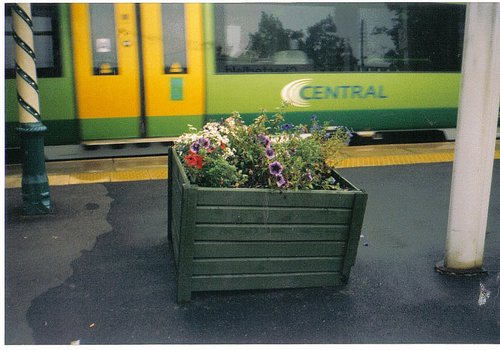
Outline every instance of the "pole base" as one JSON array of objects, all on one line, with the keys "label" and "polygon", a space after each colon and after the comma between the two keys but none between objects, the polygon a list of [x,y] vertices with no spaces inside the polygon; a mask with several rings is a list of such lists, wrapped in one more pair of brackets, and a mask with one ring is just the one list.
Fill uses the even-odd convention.
[{"label": "pole base", "polygon": [[22,179],[23,214],[27,216],[47,214],[51,212],[50,190],[45,166],[44,145],[44,134],[47,129],[40,121],[35,123],[21,123],[17,129],[21,137],[22,163],[23,168]]},{"label": "pole base", "polygon": [[455,269],[446,267],[443,260],[440,261],[435,264],[435,271],[441,274],[445,275],[466,276],[475,276],[483,274],[487,274],[487,271],[482,268],[483,267],[468,269]]},{"label": "pole base", "polygon": [[52,213],[52,208],[49,187],[48,181],[47,179],[34,183],[27,183],[23,178],[22,191],[22,196],[23,200],[22,213],[25,216],[32,216],[48,214]]}]

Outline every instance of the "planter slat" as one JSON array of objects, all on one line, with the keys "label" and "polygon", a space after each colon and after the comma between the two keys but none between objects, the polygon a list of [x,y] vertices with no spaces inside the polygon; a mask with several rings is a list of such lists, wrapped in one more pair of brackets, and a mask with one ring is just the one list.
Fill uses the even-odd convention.
[{"label": "planter slat", "polygon": [[367,197],[366,193],[357,189],[338,174],[338,180],[348,187],[349,191],[295,191],[291,192],[261,189],[227,189],[203,188],[190,184],[179,157],[170,148],[169,159],[168,232],[172,242],[177,271],[177,301],[190,301],[192,291],[286,288],[341,285],[347,282],[351,267],[355,259]]},{"label": "planter slat", "polygon": [[194,257],[198,258],[217,257],[282,257],[305,256],[341,256],[345,254],[346,242],[308,242],[303,242],[194,242]]},{"label": "planter slat", "polygon": [[177,155],[176,153],[175,156],[173,151],[170,147],[169,150],[169,158],[172,158],[172,162],[170,163],[171,167],[169,167],[169,173],[171,170],[172,174],[175,174],[179,176],[180,180],[183,184],[187,184],[190,182],[189,181],[185,172],[183,169],[183,165],[182,165],[181,161]]},{"label": "planter slat", "polygon": [[174,156],[173,158],[171,155],[172,152],[170,148],[168,152],[170,154],[169,155],[167,159],[167,167],[169,174],[169,176],[167,176],[168,192],[167,197],[167,213],[168,217],[167,228],[167,238],[168,240],[172,240],[172,220],[173,216],[172,211],[172,199],[173,195],[171,190],[173,186],[173,175],[174,171],[172,171],[173,166],[172,165]]},{"label": "planter slat", "polygon": [[252,289],[287,288],[310,287],[333,286],[342,284],[342,276],[338,273],[333,273],[325,272],[323,273],[304,273],[282,274],[243,275],[202,276],[194,276],[192,285],[193,291],[237,290]]},{"label": "planter slat", "polygon": [[194,259],[193,275],[241,274],[258,273],[274,273],[297,272],[309,272],[313,271],[318,272],[339,272],[343,265],[343,259],[332,257],[302,257],[298,258],[247,258],[239,259],[235,258],[229,259]]},{"label": "planter slat", "polygon": [[278,223],[295,224],[344,224],[349,223],[351,216],[351,209],[338,208],[270,208],[240,207],[198,207],[196,211],[197,223],[233,223],[244,224],[251,223],[274,224]]},{"label": "planter slat", "polygon": [[[172,217],[174,218],[178,218],[177,222],[180,224],[181,211],[182,201],[178,200],[173,200],[171,206],[172,204]],[[182,198],[182,191],[179,191],[176,187],[174,182],[173,188],[172,190],[173,198]]]},{"label": "planter slat", "polygon": [[179,177],[175,176],[173,179],[173,187],[172,189],[178,193],[182,193],[183,188],[182,187],[183,183],[180,181]]},{"label": "planter slat", "polygon": [[355,199],[353,205],[353,214],[352,223],[350,226],[350,231],[349,238],[347,242],[346,254],[344,264],[343,271],[343,275],[348,277],[350,273],[350,269],[354,264],[357,253],[357,249],[359,242],[363,219],[366,206],[367,196],[365,193],[355,193]]},{"label": "planter slat", "polygon": [[268,207],[299,207],[323,208],[327,207],[348,208],[352,208],[353,196],[346,192],[333,193],[332,191],[321,190],[313,191],[282,192],[262,189],[253,189],[243,188],[239,189],[209,188],[200,188],[199,193],[198,206],[245,206]]},{"label": "planter slat", "polygon": [[285,224],[235,224],[197,224],[193,240],[202,240],[229,241],[240,240],[263,241],[280,241],[285,240],[292,241],[317,240],[321,241],[328,240],[346,240],[350,229],[350,225],[324,225],[302,224],[295,224],[291,225]]},{"label": "planter slat", "polygon": [[180,231],[180,225],[177,224],[177,221],[181,218],[179,217],[175,218],[172,218],[171,236],[173,249],[175,264],[176,262],[176,266],[178,266],[179,260],[179,250],[180,246],[179,241],[180,234],[179,229]]},{"label": "planter slat", "polygon": [[181,215],[181,226],[179,238],[179,261],[177,269],[178,300],[190,300],[192,287],[193,251],[193,239],[192,235],[194,231],[194,222],[196,218],[192,212],[191,208],[195,208],[197,195],[196,189],[184,183],[182,196],[180,199],[182,204]]}]

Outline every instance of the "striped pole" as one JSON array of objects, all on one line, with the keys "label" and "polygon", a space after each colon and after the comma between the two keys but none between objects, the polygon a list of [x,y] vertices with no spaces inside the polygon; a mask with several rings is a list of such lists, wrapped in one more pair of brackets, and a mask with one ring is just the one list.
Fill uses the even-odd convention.
[{"label": "striped pole", "polygon": [[15,57],[17,96],[19,111],[19,125],[17,129],[20,134],[23,172],[22,181],[23,213],[27,215],[34,215],[50,213],[51,207],[49,185],[45,167],[44,144],[44,134],[47,129],[42,123],[40,114],[38,90],[33,37],[33,25],[31,17],[31,6],[28,2],[13,5],[12,15],[13,23],[13,36],[15,43]]}]

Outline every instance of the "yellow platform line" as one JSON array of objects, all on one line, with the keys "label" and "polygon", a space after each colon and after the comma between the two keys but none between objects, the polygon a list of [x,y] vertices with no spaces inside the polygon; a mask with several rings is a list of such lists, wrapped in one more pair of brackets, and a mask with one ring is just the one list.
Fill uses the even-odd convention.
[{"label": "yellow platform line", "polygon": [[130,170],[122,171],[118,171],[111,173],[111,182],[133,181],[154,180],[167,179],[167,168],[157,168],[159,169],[152,168],[154,169]]},{"label": "yellow platform line", "polygon": [[430,153],[428,154],[416,154],[394,155],[383,156],[363,157],[350,157],[343,160],[336,166],[337,168],[360,167],[383,166],[413,164],[428,163],[451,162],[453,161],[454,153]]},{"label": "yellow platform line", "polygon": [[[103,183],[110,182],[140,181],[151,180],[167,180],[167,167],[162,168],[155,168],[144,170],[125,170],[106,172],[97,172],[65,174],[48,174],[49,186],[58,186],[78,184]],[[20,188],[22,181],[22,175],[9,175],[5,177],[5,188]]]},{"label": "yellow platform line", "polygon": [[[159,164],[166,164],[166,159],[163,158],[148,166],[136,163],[125,165],[117,161],[119,165],[116,169],[111,169],[104,167],[103,171],[98,171],[91,169],[84,171],[73,169],[68,170],[69,174],[59,173],[63,171],[65,165],[63,165],[53,173],[48,172],[49,186],[55,186],[77,184],[152,180],[163,180],[167,179],[167,167]],[[432,163],[453,162],[454,152],[447,152],[413,153],[404,150],[403,148],[399,149],[400,154],[369,156],[356,156],[357,151],[367,153],[367,149],[363,149],[361,145],[359,149],[348,149],[348,153],[345,158],[335,166],[338,168],[365,167],[400,165],[411,164]],[[21,188],[22,175],[19,172],[5,176],[5,188]],[[495,159],[500,159],[500,149],[495,151]],[[379,153],[385,150],[379,149]],[[393,152],[398,153],[395,148]]]},{"label": "yellow platform line", "polygon": [[[80,173],[70,174],[69,177],[69,184],[76,184],[97,183],[110,182],[111,178],[111,172],[91,172],[87,173]],[[50,176],[49,178],[49,185],[50,183]]]},{"label": "yellow platform line", "polygon": [[[446,152],[444,153],[433,153],[413,154],[393,155],[381,156],[361,157],[349,156],[341,161],[336,166],[337,168],[360,167],[383,166],[413,164],[430,163],[453,162],[454,158],[454,152]],[[500,150],[496,150],[494,159],[500,159]]]}]

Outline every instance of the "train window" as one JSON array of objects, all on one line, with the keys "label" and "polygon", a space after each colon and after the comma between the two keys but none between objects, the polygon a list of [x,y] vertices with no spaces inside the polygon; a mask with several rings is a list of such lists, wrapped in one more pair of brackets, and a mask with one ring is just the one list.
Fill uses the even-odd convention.
[{"label": "train window", "polygon": [[89,5],[90,15],[93,62],[93,75],[115,75],[119,74],[116,40],[114,5],[105,3],[94,3]]},{"label": "train window", "polygon": [[163,45],[163,50],[165,69],[165,74],[187,73],[186,35],[185,34],[185,23],[184,4],[179,3],[175,4],[162,4],[162,23]]},{"label": "train window", "polygon": [[363,71],[445,71],[456,72],[460,70],[465,12],[465,5],[425,3],[396,3],[392,4],[378,3],[320,3],[250,4],[239,3],[235,4],[215,4],[214,15],[215,25],[216,73],[251,73]]},{"label": "train window", "polygon": [[[52,4],[35,4],[31,5],[32,18],[37,71],[37,76],[42,78],[47,77],[61,77],[61,58],[59,46],[59,22],[57,6]],[[5,4],[5,70],[6,78],[15,78],[15,45],[13,37],[12,20],[12,4]]]}]

